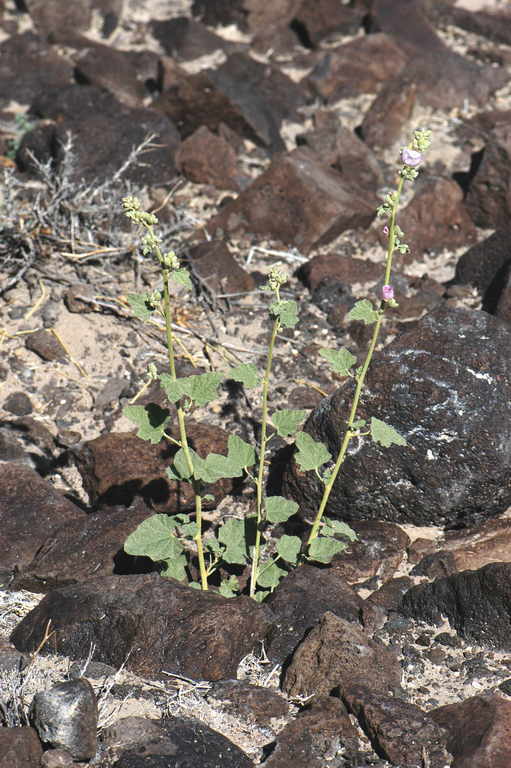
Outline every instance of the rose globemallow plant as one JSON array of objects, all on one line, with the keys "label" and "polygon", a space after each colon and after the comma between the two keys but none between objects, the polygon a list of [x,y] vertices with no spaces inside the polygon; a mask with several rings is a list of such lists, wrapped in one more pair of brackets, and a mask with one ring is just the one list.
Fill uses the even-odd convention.
[{"label": "rose globemallow plant", "polygon": [[[281,298],[281,288],[287,279],[279,267],[270,269],[265,289],[274,296],[268,310],[271,326],[265,367],[261,378],[254,364],[242,364],[223,372],[210,372],[184,377],[177,377],[170,282],[176,282],[191,290],[190,276],[173,251],[165,252],[154,228],[157,222],[155,214],[143,211],[137,198],[128,197],[123,200],[124,213],[145,231],[142,240],[142,253],[156,258],[161,270],[163,290],[127,297],[136,318],[154,324],[158,315],[163,318],[167,350],[167,371],[159,374],[153,364],[149,366],[149,380],[158,380],[170,403],[175,405],[178,437],[169,434],[170,410],[155,404],[126,406],[123,413],[138,427],[137,436],[154,444],[166,439],[176,450],[167,472],[169,480],[192,485],[194,513],[158,514],[148,517],[128,537],[123,547],[129,555],[145,556],[162,565],[162,575],[183,581],[194,587],[208,589],[212,578],[221,595],[231,597],[244,592],[233,569],[249,569],[247,591],[255,600],[261,600],[274,589],[290,569],[308,561],[328,563],[357,536],[346,523],[327,517],[325,511],[334,484],[341,470],[352,438],[368,436],[382,445],[405,445],[406,441],[393,427],[374,417],[368,423],[356,416],[366,377],[379,337],[385,312],[397,305],[391,279],[394,252],[406,253],[409,249],[396,222],[396,216],[404,183],[415,179],[425,151],[430,145],[430,130],[417,130],[410,145],[402,149],[397,190],[386,195],[377,213],[387,221],[383,229],[387,239],[384,282],[379,303],[375,305],[367,299],[356,302],[347,318],[375,325],[363,364],[352,372],[357,359],[348,349],[322,349],[320,353],[336,373],[354,378],[356,384],[340,448],[335,462],[326,446],[299,429],[308,412],[304,410],[269,410],[271,370],[275,345],[280,329],[293,327],[298,322],[298,304]],[[193,405],[203,406],[216,397],[222,379],[231,379],[247,387],[261,387],[261,428],[259,443],[254,447],[234,434],[229,435],[226,455],[211,453],[202,459],[188,441],[186,418]],[[276,526],[286,523],[298,510],[297,503],[283,497],[266,495],[266,469],[269,443],[274,435],[287,439],[295,438],[295,460],[303,471],[314,471],[323,484],[323,495],[305,540],[295,535],[277,534]],[[221,478],[249,477],[255,487],[255,513],[244,517],[230,517],[204,531],[202,509],[204,500],[213,500],[208,488]],[[192,580],[197,569],[200,581]]]}]

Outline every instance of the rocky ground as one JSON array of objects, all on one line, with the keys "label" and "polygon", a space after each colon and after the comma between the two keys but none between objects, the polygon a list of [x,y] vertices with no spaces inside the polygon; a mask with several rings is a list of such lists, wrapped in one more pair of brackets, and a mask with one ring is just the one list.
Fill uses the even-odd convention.
[{"label": "rocky ground", "polygon": [[[0,582],[0,767],[91,765],[304,768],[420,767],[507,768],[511,762],[511,646],[510,399],[511,17],[507,3],[494,1],[316,0],[235,1],[5,0],[0,9]],[[293,570],[261,605],[244,595],[227,600],[213,586],[207,594],[161,576],[152,560],[127,556],[122,547],[127,535],[154,511],[171,514],[192,508],[189,492],[168,480],[169,445],[143,443],[121,411],[128,404],[166,403],[160,386],[147,380],[147,364],[166,370],[163,329],[136,319],[126,296],[158,287],[159,271],[139,250],[137,232],[122,214],[121,197],[133,192],[158,215],[165,248],[174,248],[193,276],[194,296],[178,291],[175,318],[181,376],[252,362],[262,367],[269,330],[263,281],[276,262],[290,274],[282,295],[300,303],[300,322],[277,339],[270,407],[308,410],[307,431],[336,451],[351,385],[330,371],[319,349],[346,346],[362,362],[368,340],[367,328],[346,318],[356,299],[381,295],[385,239],[374,209],[395,183],[399,150],[418,126],[433,130],[433,144],[417,182],[406,187],[399,221],[412,250],[397,263],[393,280],[399,307],[388,315],[362,403],[362,416],[383,418],[405,436],[409,446],[386,448],[366,441],[352,449],[327,511],[350,524],[359,537],[327,567],[309,564]],[[229,433],[254,442],[261,415],[258,392],[225,385],[210,408],[195,408],[190,433],[198,453],[225,452]],[[268,487],[301,505],[285,530],[304,537],[319,494],[313,473],[300,473],[286,441],[276,438]],[[205,513],[207,530],[254,509],[251,485],[219,480]]]}]

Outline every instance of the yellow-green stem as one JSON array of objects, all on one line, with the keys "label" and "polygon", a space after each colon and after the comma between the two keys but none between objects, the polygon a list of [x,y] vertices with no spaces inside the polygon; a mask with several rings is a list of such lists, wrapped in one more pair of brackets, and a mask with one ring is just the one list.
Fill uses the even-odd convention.
[{"label": "yellow-green stem", "polygon": [[268,404],[268,399],[269,383],[274,347],[277,334],[280,327],[280,322],[277,317],[274,321],[270,339],[267,359],[263,381],[262,390],[262,417],[258,473],[256,481],[256,536],[252,561],[250,587],[250,596],[253,597],[256,590],[260,556],[261,534],[261,523],[263,519],[264,509],[264,473],[267,438]]},{"label": "yellow-green stem", "polygon": [[[346,429],[334,467],[325,485],[323,495],[312,525],[307,544],[309,545],[318,535],[324,513],[335,482],[344,462],[351,439],[358,433],[353,427],[364,383],[380,333],[386,303],[382,302],[379,308],[371,339],[364,363],[357,379],[357,383],[351,406]],[[395,246],[395,235],[396,217],[404,181],[402,176],[399,181],[389,223],[389,231],[385,275],[385,285],[390,284],[392,265],[392,258]]]},{"label": "yellow-green stem", "polygon": [[[192,478],[192,484],[194,492],[196,527],[196,532],[194,539],[196,543],[201,584],[203,590],[208,590],[207,571],[205,562],[202,538],[202,499],[197,490],[193,475],[194,467],[188,443],[184,410],[178,403],[177,408],[177,415],[181,447],[184,453],[188,469]],[[170,374],[172,381],[176,380],[176,375],[174,353],[174,338],[172,326],[172,315],[168,283],[169,277],[169,270],[162,267],[163,285],[163,305],[165,322],[167,353]]]}]

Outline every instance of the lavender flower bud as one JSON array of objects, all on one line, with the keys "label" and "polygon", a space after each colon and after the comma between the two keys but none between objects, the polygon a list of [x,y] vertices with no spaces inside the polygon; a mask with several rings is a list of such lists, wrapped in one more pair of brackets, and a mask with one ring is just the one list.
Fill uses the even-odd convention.
[{"label": "lavender flower bud", "polygon": [[392,286],[390,285],[384,285],[382,289],[382,296],[383,300],[388,301],[394,299],[394,290]]}]

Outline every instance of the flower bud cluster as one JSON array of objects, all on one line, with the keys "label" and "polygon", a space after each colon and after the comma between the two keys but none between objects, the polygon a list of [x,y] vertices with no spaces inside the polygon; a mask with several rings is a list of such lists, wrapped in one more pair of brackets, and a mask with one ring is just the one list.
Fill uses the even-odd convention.
[{"label": "flower bud cluster", "polygon": [[278,293],[280,288],[283,284],[287,282],[287,277],[283,271],[278,266],[274,266],[270,271],[268,275],[267,282],[267,288],[274,293]]}]

